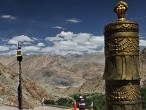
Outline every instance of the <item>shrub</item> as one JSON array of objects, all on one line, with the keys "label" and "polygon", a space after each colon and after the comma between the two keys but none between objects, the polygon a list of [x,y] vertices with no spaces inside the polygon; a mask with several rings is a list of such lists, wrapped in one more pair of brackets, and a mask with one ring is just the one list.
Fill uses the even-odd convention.
[{"label": "shrub", "polygon": [[53,100],[44,100],[44,104],[50,104],[54,105],[55,103],[55,101]]},{"label": "shrub", "polygon": [[72,106],[73,102],[73,100],[66,98],[61,98],[63,97],[60,98],[55,102],[59,105],[64,106],[68,106],[68,107]]},{"label": "shrub", "polygon": [[142,105],[143,109],[146,109],[146,88],[141,88],[142,101]]}]

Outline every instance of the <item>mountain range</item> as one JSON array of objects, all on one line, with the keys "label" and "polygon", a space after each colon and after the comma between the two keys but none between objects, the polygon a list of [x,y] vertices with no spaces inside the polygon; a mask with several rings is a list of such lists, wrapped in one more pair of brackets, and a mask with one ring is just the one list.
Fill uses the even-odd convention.
[{"label": "mountain range", "polygon": [[[41,100],[44,97],[48,99],[55,99],[58,97],[64,96],[75,93],[80,92],[98,92],[104,94],[104,81],[102,77],[104,72],[104,63],[105,59],[103,53],[100,53],[96,54],[86,54],[82,56],[75,56],[71,55],[61,56],[56,55],[52,56],[46,55],[23,55],[22,68],[22,76],[23,94],[23,98],[24,100],[23,105],[31,107],[37,105]],[[5,103],[10,104],[17,105],[17,95],[18,75],[18,61],[17,61],[15,56],[0,56],[0,103]],[[140,71],[141,75],[141,85],[143,88],[146,84],[146,75],[145,77],[146,69],[146,48],[141,51],[140,56],[140,63],[141,67]]]}]

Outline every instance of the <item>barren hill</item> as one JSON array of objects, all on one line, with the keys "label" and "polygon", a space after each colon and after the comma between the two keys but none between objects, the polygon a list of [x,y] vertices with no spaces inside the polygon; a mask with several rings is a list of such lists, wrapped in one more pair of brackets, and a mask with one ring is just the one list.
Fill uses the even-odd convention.
[{"label": "barren hill", "polygon": [[[36,81],[41,85],[42,85],[46,88],[48,92],[55,95],[66,94],[70,94],[76,92],[99,92],[103,93],[104,91],[104,82],[102,78],[102,77],[104,70],[104,55],[100,53],[101,54],[88,54],[81,56],[74,56],[70,55],[64,56],[59,56],[39,55],[30,55],[26,56],[26,55],[23,56],[22,67],[23,74]],[[14,71],[16,71],[18,67],[18,63],[15,56],[0,56],[0,63],[1,63],[10,68]],[[141,79],[141,84],[142,86],[145,81],[146,77],[145,78],[146,68],[145,69],[146,62],[146,57],[145,59],[146,53],[144,49],[141,53],[140,57],[141,71],[141,75],[142,81]]]},{"label": "barren hill", "polygon": [[140,59],[141,73],[141,79],[142,77],[141,82],[141,86],[142,86],[146,87],[146,48],[145,48],[141,51],[140,55]]},{"label": "barren hill", "polygon": [[[25,56],[24,55],[22,64],[23,74],[24,74],[36,80],[40,80],[42,82],[46,82],[44,83],[51,84],[57,86],[79,86],[87,80],[90,79],[95,79],[99,76],[103,74],[103,68],[104,66],[102,60],[105,58],[101,55],[97,55],[91,54],[93,55],[79,56],[81,57],[63,56],[57,56],[39,55],[35,55]],[[5,64],[5,66],[6,66],[14,70],[17,70],[18,66],[18,62],[14,59],[16,59],[15,57],[11,57],[9,62],[10,63],[5,63],[5,61],[9,59],[8,57],[6,57],[2,58],[0,58],[0,63]],[[2,59],[4,60],[2,61],[1,59]]]},{"label": "barren hill", "polygon": [[[16,73],[17,72],[15,72],[11,70],[7,67],[6,67],[1,64],[0,65],[0,104],[5,104],[17,106],[17,91],[18,81],[18,77]],[[40,85],[34,81],[29,78],[25,76],[23,76],[22,81],[23,87],[22,85],[23,91],[23,106],[27,107],[31,107],[31,108],[42,100],[43,97],[52,98],[53,98],[53,95],[49,95],[45,88],[44,88]]]},{"label": "barren hill", "polygon": [[[24,75],[28,76],[32,79],[38,81],[39,81],[39,83],[45,86],[47,86],[46,87],[50,93],[54,92],[54,91],[59,93],[63,91],[58,88],[71,87],[79,87],[86,83],[86,82],[94,80],[98,80],[95,82],[101,82],[102,79],[101,78],[103,74],[104,66],[104,55],[100,53],[101,54],[89,54],[82,56],[74,56],[70,55],[64,56],[59,56],[39,55],[35,55],[23,56],[22,67],[22,71]],[[1,63],[15,71],[18,69],[18,63],[15,56],[0,56],[0,63]]]}]

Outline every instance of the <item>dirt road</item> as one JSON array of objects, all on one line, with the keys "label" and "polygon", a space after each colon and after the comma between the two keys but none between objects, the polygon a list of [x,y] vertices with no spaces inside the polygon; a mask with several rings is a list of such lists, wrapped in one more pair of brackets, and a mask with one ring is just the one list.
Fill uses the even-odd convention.
[{"label": "dirt road", "polygon": [[[70,109],[66,109],[54,107],[40,106],[41,107],[37,107],[33,109],[22,109],[25,110],[72,110]],[[18,108],[8,106],[2,105],[1,107],[0,105],[0,110],[18,110]]]}]

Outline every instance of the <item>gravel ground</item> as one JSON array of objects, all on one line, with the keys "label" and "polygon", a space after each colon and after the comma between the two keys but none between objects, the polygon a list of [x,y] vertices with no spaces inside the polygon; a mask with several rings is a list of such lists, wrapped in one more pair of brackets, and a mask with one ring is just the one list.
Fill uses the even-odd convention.
[{"label": "gravel ground", "polygon": [[[37,107],[34,109],[22,109],[25,110],[73,110],[71,109],[66,109],[53,107],[41,106],[42,107]],[[3,106],[5,105],[1,106],[0,105],[0,110],[18,110],[18,108],[7,106]]]}]

